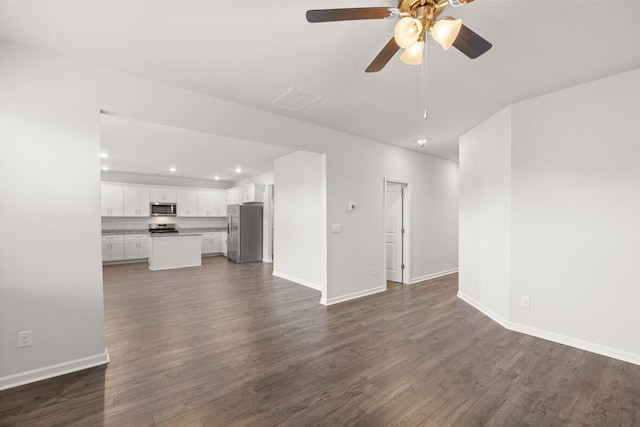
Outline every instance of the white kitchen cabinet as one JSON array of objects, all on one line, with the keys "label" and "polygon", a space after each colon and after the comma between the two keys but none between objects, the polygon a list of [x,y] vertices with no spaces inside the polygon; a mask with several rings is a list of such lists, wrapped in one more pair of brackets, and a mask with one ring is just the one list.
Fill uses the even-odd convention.
[{"label": "white kitchen cabinet", "polygon": [[240,187],[240,203],[243,204],[247,203],[264,202],[264,185],[260,184],[251,184],[244,186]]},{"label": "white kitchen cabinet", "polygon": [[128,235],[124,236],[124,259],[145,259],[149,257],[149,236],[145,234],[141,234],[139,235]]},{"label": "white kitchen cabinet", "polygon": [[201,254],[207,254],[212,253],[212,239],[209,233],[203,233],[201,237]]},{"label": "white kitchen cabinet", "polygon": [[236,188],[232,188],[227,190],[227,200],[226,204],[229,205],[233,205],[238,204],[240,203],[239,190]]},{"label": "white kitchen cabinet", "polygon": [[113,184],[101,184],[101,216],[124,216],[124,189],[123,185]]},{"label": "white kitchen cabinet", "polygon": [[[227,190],[227,196],[226,205],[244,204],[249,203],[264,202],[264,184],[248,184],[243,186],[231,188]],[[226,209],[223,216],[226,216]]]},{"label": "white kitchen cabinet", "polygon": [[221,241],[221,237],[219,232],[211,232],[209,233],[203,233],[201,242],[202,248],[202,254],[207,254],[220,253],[222,252]]},{"label": "white kitchen cabinet", "polygon": [[148,217],[150,214],[150,192],[148,188],[130,187],[124,186],[124,216],[141,217]]},{"label": "white kitchen cabinet", "polygon": [[214,238],[215,233],[203,233],[202,236],[201,240],[202,250],[202,254],[208,254],[215,253]]},{"label": "white kitchen cabinet", "polygon": [[221,246],[221,251],[224,256],[227,256],[227,241],[228,233],[226,232],[220,232]]},{"label": "white kitchen cabinet", "polygon": [[209,191],[200,191],[197,193],[198,199],[198,216],[204,217],[209,216],[216,216],[217,208],[216,193]]},{"label": "white kitchen cabinet", "polygon": [[207,217],[226,217],[227,212],[226,207],[226,191],[217,190],[213,191],[198,191],[198,216]]},{"label": "white kitchen cabinet", "polygon": [[177,191],[177,217],[199,216],[199,192],[193,191]]},{"label": "white kitchen cabinet", "polygon": [[159,188],[153,188],[150,192],[150,202],[160,202],[177,203],[177,194],[176,190],[167,189]]},{"label": "white kitchen cabinet", "polygon": [[109,261],[120,260],[125,259],[125,244],[123,235],[111,235],[107,236],[102,236],[102,261]]},{"label": "white kitchen cabinet", "polygon": [[221,191],[216,193],[217,211],[217,217],[227,217],[227,196],[226,192]]},{"label": "white kitchen cabinet", "polygon": [[213,233],[213,240],[212,244],[213,248],[213,253],[220,253],[222,252],[221,243],[221,237],[220,233],[216,232],[217,233]]}]

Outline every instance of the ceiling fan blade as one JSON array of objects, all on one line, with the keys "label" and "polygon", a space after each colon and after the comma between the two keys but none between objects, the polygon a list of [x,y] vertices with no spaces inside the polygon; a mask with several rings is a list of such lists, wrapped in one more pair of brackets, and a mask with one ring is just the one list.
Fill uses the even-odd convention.
[{"label": "ceiling fan blade", "polygon": [[400,48],[395,41],[393,37],[390,40],[371,63],[364,72],[368,72],[367,73],[380,71],[389,61],[396,53]]},{"label": "ceiling fan blade", "polygon": [[470,58],[474,59],[480,56],[489,50],[492,46],[492,44],[464,25],[463,23],[459,33],[452,45]]},{"label": "ceiling fan blade", "polygon": [[365,8],[348,8],[336,9],[308,10],[306,13],[306,20],[311,23],[356,20],[383,19],[392,15],[392,11],[387,7],[367,7]]}]

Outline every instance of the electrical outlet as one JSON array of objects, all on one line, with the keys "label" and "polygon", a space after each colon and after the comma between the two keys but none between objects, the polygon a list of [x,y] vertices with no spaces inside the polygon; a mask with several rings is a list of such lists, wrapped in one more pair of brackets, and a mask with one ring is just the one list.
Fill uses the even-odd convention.
[{"label": "electrical outlet", "polygon": [[520,305],[525,308],[530,308],[530,297],[528,296],[521,296],[521,303]]},{"label": "electrical outlet", "polygon": [[32,331],[21,331],[23,332],[18,332],[18,348],[26,347],[32,345]]}]

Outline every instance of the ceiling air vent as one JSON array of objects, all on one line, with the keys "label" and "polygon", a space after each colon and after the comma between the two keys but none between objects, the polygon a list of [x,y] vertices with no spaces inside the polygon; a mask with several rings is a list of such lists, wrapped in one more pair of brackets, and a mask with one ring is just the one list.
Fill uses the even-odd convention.
[{"label": "ceiling air vent", "polygon": [[310,92],[293,86],[273,101],[270,104],[291,111],[301,111],[322,98],[323,97]]}]

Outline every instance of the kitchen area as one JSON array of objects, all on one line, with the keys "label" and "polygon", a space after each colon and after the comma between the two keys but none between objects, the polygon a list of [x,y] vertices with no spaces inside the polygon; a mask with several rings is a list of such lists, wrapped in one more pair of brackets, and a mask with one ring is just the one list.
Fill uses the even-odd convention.
[{"label": "kitchen area", "polygon": [[101,182],[102,258],[104,264],[139,262],[148,262],[150,271],[200,266],[203,256],[223,256],[236,263],[263,261],[263,212],[265,184],[250,184],[224,189],[149,185],[114,182]]},{"label": "kitchen area", "polygon": [[[150,122],[103,111],[100,116],[101,144],[100,156],[102,255],[103,265],[122,263],[148,263],[151,270],[156,270],[201,265],[202,257],[226,257],[233,262],[272,262],[273,238],[274,160],[290,153],[291,149]],[[248,206],[254,206],[254,211],[259,211],[257,218],[247,219]]]}]

